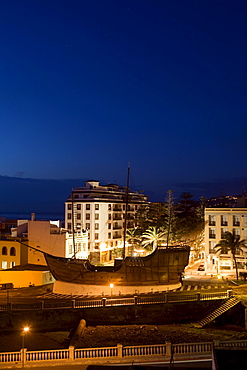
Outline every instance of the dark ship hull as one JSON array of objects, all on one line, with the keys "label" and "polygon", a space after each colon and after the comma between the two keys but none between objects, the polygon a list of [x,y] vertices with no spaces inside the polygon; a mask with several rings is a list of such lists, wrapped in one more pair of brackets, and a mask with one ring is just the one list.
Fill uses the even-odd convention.
[{"label": "dark ship hull", "polygon": [[57,257],[45,253],[45,258],[50,271],[55,279],[59,281],[76,284],[97,285],[105,285],[113,284],[119,286],[147,286],[173,284],[181,282],[181,275],[188,263],[190,248],[186,246],[183,247],[177,246],[175,247],[159,247],[149,255],[145,257],[127,257],[123,260],[115,260],[114,266],[97,266],[90,264],[89,260],[72,259]]}]

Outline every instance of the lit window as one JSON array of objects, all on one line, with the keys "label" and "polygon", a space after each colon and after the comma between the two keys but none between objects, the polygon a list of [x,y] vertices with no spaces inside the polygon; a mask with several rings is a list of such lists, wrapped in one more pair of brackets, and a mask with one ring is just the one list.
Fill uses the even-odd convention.
[{"label": "lit window", "polygon": [[10,268],[12,268],[17,264],[15,262],[10,262]]},{"label": "lit window", "polygon": [[2,269],[7,269],[7,261],[2,261]]},{"label": "lit window", "polygon": [[86,223],[86,229],[88,229],[89,231],[90,227],[90,223]]},{"label": "lit window", "polygon": [[99,204],[95,204],[95,210],[99,210]]},{"label": "lit window", "polygon": [[99,243],[95,243],[95,249],[99,249]]},{"label": "lit window", "polygon": [[97,212],[95,215],[95,220],[99,220],[99,214]]},{"label": "lit window", "polygon": [[99,230],[99,223],[95,223],[95,230]]},{"label": "lit window", "polygon": [[99,238],[99,234],[97,233],[95,233],[95,240],[98,240]]}]

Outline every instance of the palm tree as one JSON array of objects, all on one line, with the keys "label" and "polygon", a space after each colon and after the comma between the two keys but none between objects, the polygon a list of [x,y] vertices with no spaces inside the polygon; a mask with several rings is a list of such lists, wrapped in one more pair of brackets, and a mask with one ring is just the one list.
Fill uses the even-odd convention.
[{"label": "palm tree", "polygon": [[216,250],[216,252],[219,252],[223,254],[227,254],[229,250],[230,251],[232,255],[235,264],[236,274],[236,278],[238,281],[238,269],[237,265],[236,256],[240,251],[243,252],[243,249],[246,248],[246,242],[244,239],[240,241],[240,236],[230,232],[226,232],[223,236],[223,239],[220,240],[218,244],[214,247]]},{"label": "palm tree", "polygon": [[126,234],[126,238],[128,242],[131,246],[129,249],[129,255],[133,256],[134,248],[136,246],[140,244],[141,240],[140,234],[139,236],[137,233],[137,227],[130,229],[128,229]]},{"label": "palm tree", "polygon": [[143,239],[142,244],[144,247],[148,247],[148,246],[152,245],[152,250],[153,250],[161,243],[159,242],[165,241],[166,233],[155,227],[149,227],[142,235]]}]

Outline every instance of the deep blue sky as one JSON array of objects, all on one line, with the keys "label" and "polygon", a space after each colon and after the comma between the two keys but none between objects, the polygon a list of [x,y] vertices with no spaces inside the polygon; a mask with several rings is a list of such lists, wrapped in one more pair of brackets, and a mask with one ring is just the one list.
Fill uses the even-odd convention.
[{"label": "deep blue sky", "polygon": [[198,195],[209,195],[209,189],[215,185],[216,192],[223,188],[228,191],[227,185],[230,181],[237,193],[247,186],[246,168],[247,146],[246,98],[247,94],[247,50],[246,46],[247,24],[247,0],[49,0],[0,0],[0,91],[1,153],[0,176],[40,179],[84,179],[98,179],[105,183],[110,182],[124,184],[127,170],[127,163],[131,162],[131,183],[134,187],[162,195],[169,189],[194,192]]}]

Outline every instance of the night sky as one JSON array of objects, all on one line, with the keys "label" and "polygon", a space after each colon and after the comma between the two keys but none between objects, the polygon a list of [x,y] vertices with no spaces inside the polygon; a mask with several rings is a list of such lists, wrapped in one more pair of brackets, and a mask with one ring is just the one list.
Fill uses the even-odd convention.
[{"label": "night sky", "polygon": [[247,189],[246,161],[247,153],[246,99],[247,95],[247,0],[11,0],[0,0],[0,88],[1,156],[0,175],[21,178],[58,180],[67,179],[81,179],[81,187],[86,179],[96,179],[104,183],[115,182],[122,185],[126,183],[127,163],[131,163],[131,186],[158,195],[162,201],[167,190],[190,191],[198,196],[218,195],[222,189],[238,193]]}]

